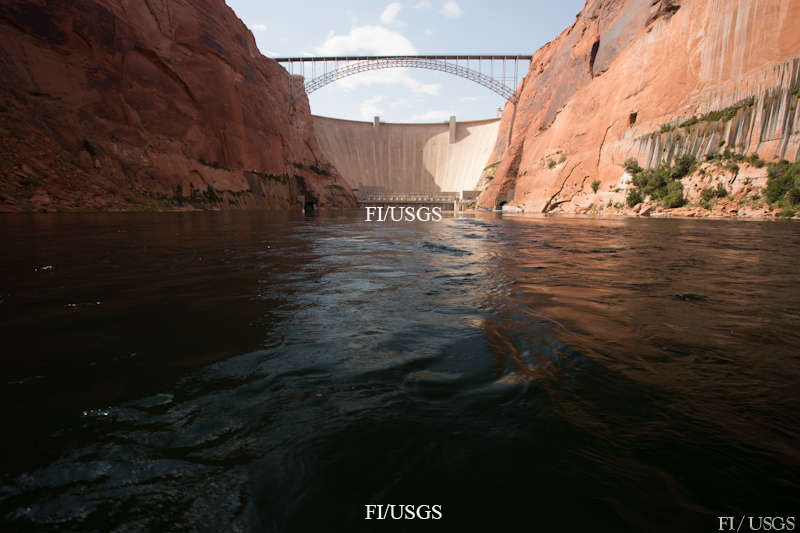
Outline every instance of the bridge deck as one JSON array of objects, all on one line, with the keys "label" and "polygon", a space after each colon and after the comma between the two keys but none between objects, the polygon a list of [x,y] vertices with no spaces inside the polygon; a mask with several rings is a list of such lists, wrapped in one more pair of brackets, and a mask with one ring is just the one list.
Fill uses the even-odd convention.
[{"label": "bridge deck", "polygon": [[287,57],[271,58],[278,62],[309,62],[332,61],[352,61],[367,60],[390,59],[427,59],[450,60],[532,60],[532,55],[519,54],[521,55],[400,55],[378,56],[315,56]]},{"label": "bridge deck", "polygon": [[[444,72],[473,81],[493,91],[508,101],[516,103],[518,97],[516,93],[519,70],[518,65],[520,61],[531,61],[531,55],[496,54],[492,55],[410,55],[285,57],[273,58],[285,67],[290,75],[295,75],[295,68],[299,69],[304,82],[305,93],[309,94],[339,79],[369,71],[388,68],[417,68]],[[308,62],[311,67],[311,80],[305,78],[305,66]],[[471,68],[471,63],[477,63],[478,69]],[[510,62],[508,73],[506,76],[506,65]],[[496,72],[494,63],[498,63]]]}]

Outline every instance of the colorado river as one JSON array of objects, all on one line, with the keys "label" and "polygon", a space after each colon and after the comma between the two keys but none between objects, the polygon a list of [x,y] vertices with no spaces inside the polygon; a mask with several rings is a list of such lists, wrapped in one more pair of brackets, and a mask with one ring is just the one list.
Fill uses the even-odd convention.
[{"label": "colorado river", "polygon": [[2,216],[0,220],[4,257],[0,265],[0,332],[2,343],[3,476],[0,480],[0,517],[9,531],[341,531],[416,530],[422,521],[365,521],[365,504],[441,505],[443,518],[424,522],[431,528],[460,525],[463,531],[526,524],[527,530],[644,531],[718,531],[720,516],[797,514],[800,497],[800,226],[791,222],[765,222],[469,216],[436,222],[366,223],[362,213],[313,217],[229,212]]}]

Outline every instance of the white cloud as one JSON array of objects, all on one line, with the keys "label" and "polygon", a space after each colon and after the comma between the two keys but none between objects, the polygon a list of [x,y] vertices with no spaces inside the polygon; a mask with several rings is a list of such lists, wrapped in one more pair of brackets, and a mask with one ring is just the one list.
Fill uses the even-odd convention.
[{"label": "white cloud", "polygon": [[440,122],[449,120],[449,117],[454,114],[449,111],[441,110],[429,110],[425,112],[411,116],[411,121],[422,122]]},{"label": "white cloud", "polygon": [[429,0],[419,0],[414,6],[414,8],[419,9],[424,9],[431,8],[432,6]]},{"label": "white cloud", "polygon": [[[378,25],[354,26],[347,35],[330,34],[324,43],[317,48],[317,54],[325,56],[350,55],[414,55],[419,52],[409,39],[400,33]],[[401,85],[418,94],[438,95],[441,84],[426,84],[419,81],[409,74],[408,69],[382,69],[361,73],[341,80],[336,83],[347,89],[353,89],[359,86],[384,85]]]},{"label": "white cloud", "polygon": [[412,55],[417,54],[417,50],[405,36],[398,32],[377,25],[353,26],[347,35],[337,35],[332,32],[323,44],[316,49],[319,54],[331,56],[364,53],[374,55]]},{"label": "white cloud", "polygon": [[267,26],[265,24],[259,23],[257,24],[253,24],[251,27],[252,30],[262,32],[267,30]]},{"label": "white cloud", "polygon": [[360,110],[362,117],[366,120],[372,120],[375,116],[379,116],[384,113],[383,109],[378,104],[386,98],[382,95],[378,95],[363,101],[360,105]]},{"label": "white cloud", "polygon": [[432,29],[428,28],[427,27],[424,31],[424,34],[427,36],[431,36],[433,33]]},{"label": "white cloud", "polygon": [[442,7],[441,12],[445,17],[453,19],[458,18],[464,13],[458,3],[454,1],[449,1],[444,3]]},{"label": "white cloud", "polygon": [[480,100],[480,97],[474,96],[464,96],[466,97],[461,97],[460,100],[464,102],[474,102]]},{"label": "white cloud", "polygon": [[380,16],[380,20],[382,24],[387,25],[391,24],[395,21],[398,14],[402,8],[402,4],[398,2],[392,2],[385,7]]}]

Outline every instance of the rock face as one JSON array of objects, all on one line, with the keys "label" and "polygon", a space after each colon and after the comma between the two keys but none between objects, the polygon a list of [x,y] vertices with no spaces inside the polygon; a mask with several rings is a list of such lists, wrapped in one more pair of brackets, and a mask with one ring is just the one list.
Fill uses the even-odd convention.
[{"label": "rock face", "polygon": [[307,100],[300,79],[290,79],[284,68],[259,53],[252,35],[223,0],[4,0],[0,5],[0,210],[157,209],[184,206],[207,208],[297,208],[299,195],[320,206],[354,206],[353,194],[323,156],[316,141]]},{"label": "rock face", "polygon": [[[479,200],[480,207],[495,208],[506,203],[534,212],[564,211],[581,213],[598,204],[598,194],[603,194],[603,206],[623,202],[630,181],[621,164],[633,156],[646,168],[687,153],[700,157],[726,148],[738,153],[758,152],[763,159],[800,159],[800,110],[798,104],[800,81],[800,2],[783,0],[588,0],[575,23],[534,55],[529,71],[522,83],[519,103],[506,105],[494,151],[488,162],[501,161]],[[596,180],[600,182],[596,192],[590,185]]]}]

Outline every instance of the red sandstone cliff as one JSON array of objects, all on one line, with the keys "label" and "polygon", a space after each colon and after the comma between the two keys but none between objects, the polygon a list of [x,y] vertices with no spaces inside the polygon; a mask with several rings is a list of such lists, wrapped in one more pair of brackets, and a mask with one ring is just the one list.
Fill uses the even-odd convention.
[{"label": "red sandstone cliff", "polygon": [[[699,158],[724,146],[737,153],[758,153],[763,159],[800,159],[800,95],[800,0],[588,0],[575,23],[534,55],[517,107],[508,104],[503,115],[498,140],[489,164],[500,161],[478,203],[491,209],[505,202],[529,212],[581,212],[624,202],[629,179],[621,164],[633,156],[644,168],[671,161],[679,154],[690,153]],[[735,188],[752,187],[753,180],[764,180],[765,171],[744,165]],[[728,108],[734,116],[682,126],[690,118]],[[596,193],[589,185],[596,179],[601,182]],[[702,169],[702,177],[715,169]]]},{"label": "red sandstone cliff", "polygon": [[354,205],[353,196],[319,151],[305,93],[297,80],[290,95],[287,71],[258,52],[253,36],[223,0],[0,0],[0,210],[158,209],[190,205],[202,208],[282,208],[296,206],[301,193],[321,206]]}]

